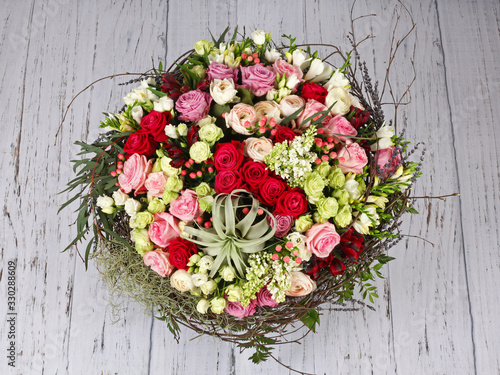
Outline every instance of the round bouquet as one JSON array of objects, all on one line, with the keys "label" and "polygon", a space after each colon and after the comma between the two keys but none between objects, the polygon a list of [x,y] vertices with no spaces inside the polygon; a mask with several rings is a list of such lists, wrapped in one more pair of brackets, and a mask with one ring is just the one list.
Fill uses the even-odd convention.
[{"label": "round bouquet", "polygon": [[68,189],[82,188],[66,205],[81,198],[77,221],[78,234],[70,246],[90,235],[84,262],[92,258],[114,295],[130,297],[147,306],[153,305],[159,318],[165,321],[176,336],[182,326],[257,350],[252,359],[257,362],[270,355],[270,347],[287,338],[289,324],[301,322],[314,331],[319,319],[318,307],[324,302],[339,304],[352,298],[356,285],[364,298],[377,297],[372,281],[389,257],[383,253],[398,240],[398,220],[402,213],[413,210],[408,203],[409,186],[419,174],[418,164],[405,160],[407,144],[384,119],[376,91],[365,72],[359,84],[348,54],[335,50],[342,63],[337,66],[324,61],[308,46],[298,46],[290,36],[286,47],[278,47],[265,32],[258,30],[238,41],[238,33],[225,43],[224,36],[212,42],[200,40],[166,72],[161,65],[132,82],[136,87],[124,98],[125,106],[119,113],[108,113],[100,126],[109,130],[91,144],[77,142],[88,157],[74,162],[77,177],[69,183]]}]

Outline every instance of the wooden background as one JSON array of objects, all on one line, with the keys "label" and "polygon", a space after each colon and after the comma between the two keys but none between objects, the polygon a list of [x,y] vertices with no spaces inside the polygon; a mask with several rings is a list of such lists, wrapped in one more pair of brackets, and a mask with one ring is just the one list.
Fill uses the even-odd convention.
[{"label": "wooden background", "polygon": [[[106,303],[107,295],[94,270],[86,272],[76,252],[60,253],[76,230],[68,225],[74,218],[69,209],[57,217],[56,210],[68,196],[57,195],[71,175],[69,161],[77,150],[72,142],[81,139],[91,141],[97,136],[101,112],[116,110],[131,86],[117,86],[126,79],[105,80],[78,98],[56,142],[55,135],[65,107],[76,93],[93,80],[118,72],[141,72],[151,67],[151,57],[170,62],[198,39],[218,34],[227,26],[246,26],[248,32],[257,27],[271,32],[277,41],[282,33],[293,33],[299,42],[326,42],[349,46],[345,38],[349,25],[349,2],[321,0],[232,0],[111,1],[30,0],[14,1],[2,0],[0,13],[1,167],[2,216],[0,246],[0,374],[96,375],[200,374],[286,374],[291,373],[272,361],[255,367],[236,347],[207,338],[191,341],[193,334],[187,330],[177,345],[164,325],[131,303],[116,324]],[[500,374],[500,327],[498,321],[500,306],[499,204],[500,92],[500,7],[499,1],[457,0],[424,0],[408,4],[418,27],[410,42],[401,47],[401,59],[393,71],[394,88],[401,91],[413,75],[408,60],[414,59],[417,73],[411,104],[400,115],[399,130],[405,129],[408,140],[425,142],[427,151],[423,169],[425,174],[418,182],[414,195],[435,195],[459,192],[462,197],[443,200],[420,199],[416,207],[422,214],[405,218],[404,232],[429,239],[434,245],[409,237],[389,252],[398,258],[383,270],[387,278],[379,284],[381,297],[375,304],[376,311],[324,312],[319,333],[307,337],[301,345],[285,346],[276,351],[280,360],[304,371],[319,374]],[[382,80],[393,22],[395,2],[359,0],[355,8],[355,15],[378,14],[357,24],[358,37],[373,33],[377,38],[367,41],[361,51],[375,77]],[[7,261],[17,260],[17,362],[14,370],[6,365],[7,339]]]}]

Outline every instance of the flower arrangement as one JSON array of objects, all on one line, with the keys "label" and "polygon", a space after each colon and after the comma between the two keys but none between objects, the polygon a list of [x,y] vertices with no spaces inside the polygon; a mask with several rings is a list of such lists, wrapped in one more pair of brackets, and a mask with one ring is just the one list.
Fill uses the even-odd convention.
[{"label": "flower arrangement", "polygon": [[153,304],[160,319],[166,322],[174,335],[179,335],[179,324],[238,344],[243,348],[255,347],[254,362],[265,360],[271,353],[269,348],[283,338],[290,323],[301,321],[314,332],[319,321],[318,307],[325,302],[340,304],[352,298],[356,286],[369,301],[378,296],[371,280],[390,259],[384,252],[399,240],[397,221],[404,212],[415,212],[408,201],[411,184],[420,174],[419,163],[407,161],[408,144],[384,119],[377,94],[364,67],[362,84],[357,82],[350,55],[336,50],[343,62],[338,68],[319,58],[317,52],[295,45],[295,39],[287,35],[288,46],[278,48],[267,33],[257,30],[239,41],[237,32],[225,43],[226,31],[217,41],[200,40],[166,72],[161,66],[128,83],[140,84],[124,98],[125,106],[119,113],[107,113],[100,127],[110,130],[92,144],[76,142],[89,157],[74,162],[76,178],[68,184],[68,190],[81,189],[62,208],[79,198],[77,235],[68,248],[90,235],[83,260],[94,259],[111,290],[120,295],[128,295],[147,306]]}]

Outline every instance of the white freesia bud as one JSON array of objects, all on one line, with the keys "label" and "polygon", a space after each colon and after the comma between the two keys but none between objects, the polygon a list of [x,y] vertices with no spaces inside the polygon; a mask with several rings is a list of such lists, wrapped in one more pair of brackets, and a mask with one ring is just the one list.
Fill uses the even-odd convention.
[{"label": "white freesia bud", "polygon": [[324,81],[328,79],[331,75],[333,71],[333,67],[331,65],[324,63],[323,64],[324,68],[322,72],[313,79],[312,78],[312,82],[316,82],[315,83]]},{"label": "white freesia bud", "polygon": [[179,138],[179,135],[177,131],[175,126],[168,124],[170,125],[166,125],[164,129],[165,134],[169,137],[175,139]]},{"label": "white freesia bud", "polygon": [[203,273],[197,273],[192,275],[192,279],[193,283],[196,287],[200,287],[208,281],[208,275]]},{"label": "white freesia bud", "polygon": [[[353,224],[353,228],[359,233],[366,235],[369,234],[369,229],[372,224],[369,218],[365,213],[361,213],[358,218]],[[358,212],[354,212],[353,215],[355,218],[358,214]]]},{"label": "white freesia bud", "polygon": [[188,272],[182,269],[179,269],[172,274],[170,278],[171,285],[176,289],[181,292],[185,292],[194,290],[195,286],[193,282],[192,277]]},{"label": "white freesia bud", "polygon": [[126,201],[129,199],[129,196],[121,191],[122,190],[116,190],[112,195],[116,205],[119,206],[124,206]]},{"label": "white freesia bud", "polygon": [[394,136],[395,134],[394,127],[392,126],[383,125],[383,126],[379,128],[375,134],[376,136],[376,138],[390,138]]},{"label": "white freesia bud", "polygon": [[324,68],[324,63],[319,59],[314,59],[312,62],[306,75],[303,80],[309,81],[311,80],[322,73],[323,73],[325,66]]},{"label": "white freesia bud", "polygon": [[143,109],[140,105],[136,105],[136,106],[132,108],[131,113],[132,116],[135,121],[136,121],[139,125],[144,114]]},{"label": "white freesia bud", "polygon": [[212,256],[206,255],[201,258],[202,259],[198,262],[198,266],[206,270],[211,270],[214,262],[214,258]]},{"label": "white freesia bud", "polygon": [[359,109],[363,111],[366,109],[362,106],[357,97],[356,97],[350,93],[349,92],[349,97],[351,102],[351,106],[355,106],[354,107]]},{"label": "white freesia bud", "polygon": [[394,180],[397,179],[402,176],[403,172],[403,167],[401,164],[396,171],[391,177],[390,175],[390,179]]},{"label": "white freesia bud", "polygon": [[171,98],[167,96],[163,96],[156,102],[154,102],[154,110],[158,112],[162,112],[169,111],[173,109],[174,102]]},{"label": "white freesia bud", "polygon": [[201,258],[199,254],[194,254],[189,258],[189,262],[193,264],[194,265],[195,265],[199,262]]},{"label": "white freesia bud", "polygon": [[389,148],[393,146],[393,143],[391,139],[389,138],[380,138],[382,139],[378,139],[375,143],[370,146],[370,150],[372,151],[376,151],[385,149]]},{"label": "white freesia bud", "polygon": [[290,89],[293,89],[300,83],[300,79],[294,74],[293,74],[289,76],[286,81],[286,87]]},{"label": "white freesia bud", "polygon": [[292,54],[292,61],[293,65],[298,66],[303,70],[309,66],[311,60],[306,52],[300,49],[296,49]]},{"label": "white freesia bud", "polygon": [[210,93],[215,102],[220,105],[223,105],[233,101],[238,92],[235,88],[233,79],[228,79],[226,78],[222,80],[218,79],[215,79],[211,82],[210,87]]},{"label": "white freesia bud", "polygon": [[348,91],[340,87],[336,87],[330,91],[325,99],[325,104],[329,109],[332,105],[331,114],[336,115],[340,114],[344,115],[348,113],[350,109],[351,100],[350,100]]},{"label": "white freesia bud", "polygon": [[177,127],[177,131],[180,136],[186,136],[188,132],[188,126],[184,123],[180,123]]},{"label": "white freesia bud", "polygon": [[203,298],[197,303],[197,311],[202,314],[206,314],[210,306],[210,302],[207,299]]},{"label": "white freesia bud", "polygon": [[265,43],[266,35],[264,31],[260,30],[256,30],[251,33],[251,36],[253,40],[256,45],[262,45]]},{"label": "white freesia bud", "polygon": [[270,89],[266,94],[266,100],[270,101],[275,100],[275,98],[278,94],[278,90],[276,89]]},{"label": "white freesia bud", "polygon": [[383,209],[385,209],[385,204],[389,201],[387,198],[379,196],[369,195],[366,201],[368,203],[373,203],[377,206]]},{"label": "white freesia bud", "polygon": [[328,91],[329,91],[334,88],[339,87],[344,89],[348,89],[350,85],[349,81],[342,72],[341,73],[339,69],[337,69],[330,79],[324,86]]},{"label": "white freesia bud", "polygon": [[270,63],[274,63],[277,60],[281,58],[281,55],[279,51],[278,51],[274,48],[270,49],[272,50],[266,50],[265,55],[266,60]]},{"label": "white freesia bud", "polygon": [[124,208],[126,212],[131,218],[135,218],[136,214],[140,210],[142,206],[140,202],[132,198],[130,198],[125,201]]}]

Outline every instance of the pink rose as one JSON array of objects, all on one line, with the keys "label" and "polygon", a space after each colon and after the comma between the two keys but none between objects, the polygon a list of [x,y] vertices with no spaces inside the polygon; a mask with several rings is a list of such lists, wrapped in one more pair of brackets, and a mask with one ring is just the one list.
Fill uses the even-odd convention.
[{"label": "pink rose", "polygon": [[[225,118],[226,126],[231,128],[237,133],[245,135],[251,135],[257,121],[256,112],[253,106],[243,103],[239,103],[234,106],[228,114],[227,112]],[[250,127],[250,130],[246,129]]]},{"label": "pink rose", "polygon": [[248,89],[252,93],[257,96],[262,96],[266,94],[269,90],[273,89],[275,84],[276,74],[271,70],[259,64],[247,67],[241,67],[242,83],[241,87]]},{"label": "pink rose", "polygon": [[201,215],[203,211],[201,209],[198,202],[196,193],[192,190],[188,189],[183,191],[179,197],[174,201],[170,203],[170,207],[169,212],[176,217],[183,221],[187,223],[192,222],[193,220]]},{"label": "pink rose", "polygon": [[152,270],[159,274],[160,276],[165,277],[172,274],[175,268],[175,267],[170,264],[169,254],[161,250],[156,250],[154,251],[150,251],[143,255],[143,260],[146,266],[150,266]]},{"label": "pink rose", "polygon": [[[326,111],[328,108],[324,105],[317,101],[312,99],[309,99],[306,104],[304,109],[296,120],[296,125],[303,129],[310,126],[310,119],[306,122],[303,121],[317,113],[322,111]],[[323,113],[313,117],[314,122],[318,119],[325,114]],[[330,120],[331,116],[327,115],[322,122],[326,123]]]},{"label": "pink rose", "polygon": [[180,231],[178,226],[179,220],[170,214],[165,212],[160,213],[156,213],[154,216],[154,221],[150,225],[148,232],[150,238],[152,242],[161,247],[166,248],[170,241],[180,236]]},{"label": "pink rose", "polygon": [[151,171],[152,167],[152,160],[148,160],[144,155],[133,154],[124,162],[123,171],[118,177],[118,181],[120,185],[120,190],[125,193],[129,193],[133,190],[135,190],[135,195],[145,192],[144,184],[148,175]]},{"label": "pink rose", "polygon": [[331,222],[327,222],[323,224],[314,224],[306,233],[306,246],[308,250],[320,258],[326,258],[332,251],[340,242],[340,235],[336,231],[335,227]]},{"label": "pink rose", "polygon": [[334,117],[327,123],[323,127],[324,135],[328,136],[332,136],[344,142],[351,138],[346,136],[357,136],[357,131],[346,118],[339,114]]},{"label": "pink rose", "polygon": [[351,172],[358,174],[363,173],[363,167],[368,163],[368,159],[365,151],[360,145],[349,140],[345,140],[345,144],[342,148],[338,153],[337,157],[339,161],[339,166],[344,174]]},{"label": "pink rose", "polygon": [[209,81],[213,81],[214,79],[218,79],[222,80],[227,78],[228,79],[233,79],[236,83],[238,76],[238,70],[234,70],[230,67],[224,64],[216,62],[212,62],[206,71]]},{"label": "pink rose", "polygon": [[[275,236],[281,238],[285,236],[289,231],[293,225],[294,221],[293,217],[290,215],[282,215],[276,214],[278,215],[274,215],[276,219],[277,225]],[[268,220],[270,224],[272,223],[272,219],[268,216]]]},{"label": "pink rose", "polygon": [[193,122],[197,122],[203,118],[208,114],[210,107],[210,103],[212,102],[212,98],[210,94],[202,91],[200,89],[196,89],[181,95],[177,101],[175,107],[176,110],[182,114],[178,118],[183,121]]},{"label": "pink rose", "polygon": [[156,197],[162,197],[165,188],[166,180],[165,176],[163,172],[156,172],[154,173],[150,173],[145,181],[144,185],[150,195]]},{"label": "pink rose", "polygon": [[266,306],[273,307],[273,308],[278,306],[279,304],[272,296],[271,292],[266,288],[268,287],[264,287],[257,293],[256,298],[256,302],[257,306],[262,306],[260,307]]},{"label": "pink rose", "polygon": [[375,154],[375,159],[377,163],[377,174],[382,178],[386,178],[395,173],[401,164],[401,152],[394,147],[377,151]]},{"label": "pink rose", "polygon": [[227,301],[227,304],[225,308],[225,312],[229,314],[238,318],[242,318],[244,317],[253,315],[256,311],[255,307],[256,305],[256,300],[251,300],[250,304],[248,306],[244,307],[243,307],[239,301],[235,302],[233,302]]}]

